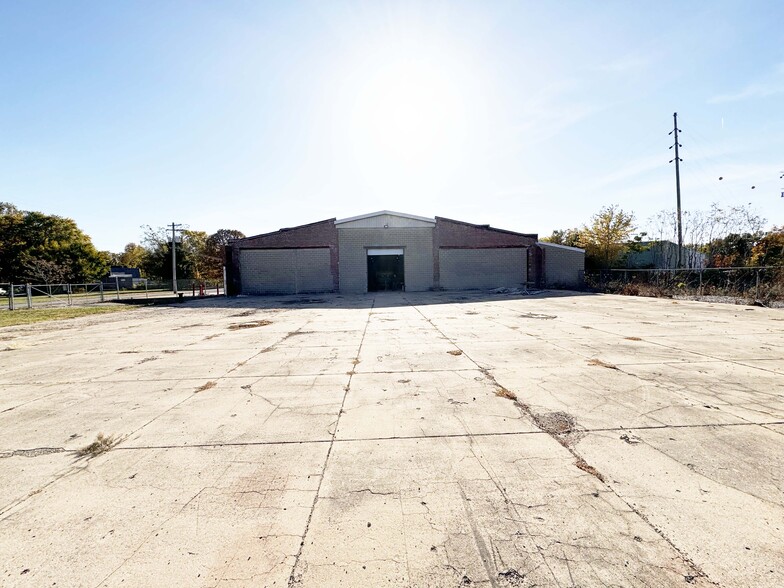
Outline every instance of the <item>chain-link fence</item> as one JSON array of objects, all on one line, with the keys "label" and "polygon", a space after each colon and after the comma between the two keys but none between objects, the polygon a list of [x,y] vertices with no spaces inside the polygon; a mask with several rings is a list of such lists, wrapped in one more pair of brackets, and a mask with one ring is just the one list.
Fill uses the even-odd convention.
[{"label": "chain-link fence", "polygon": [[[104,282],[73,284],[18,284],[0,283],[0,300],[6,299],[7,304],[0,304],[0,308],[9,310],[82,305],[125,299],[148,299],[174,296],[173,281],[156,282],[143,279],[130,281],[111,280]],[[203,282],[192,280],[177,280],[177,292],[180,297],[198,297],[220,295],[224,293],[223,283]]]},{"label": "chain-link fence", "polygon": [[767,301],[784,301],[784,266],[766,266],[764,267],[746,267],[675,269],[619,269],[603,270],[598,273],[586,274],[586,282],[589,286],[605,292],[632,295],[655,296],[720,296]]}]

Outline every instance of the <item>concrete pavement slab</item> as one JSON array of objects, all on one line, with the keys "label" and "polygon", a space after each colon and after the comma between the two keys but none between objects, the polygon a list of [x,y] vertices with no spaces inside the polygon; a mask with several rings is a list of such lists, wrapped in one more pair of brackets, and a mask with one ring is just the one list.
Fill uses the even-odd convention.
[{"label": "concrete pavement slab", "polygon": [[332,345],[324,347],[289,347],[275,346],[271,348],[261,350],[246,361],[232,370],[231,374],[235,377],[260,377],[268,375],[286,376],[291,375],[336,375],[345,374],[353,369],[359,343],[355,345]]},{"label": "concrete pavement slab", "polygon": [[359,362],[354,369],[358,373],[396,372],[430,371],[435,370],[455,370],[476,369],[477,366],[464,355],[449,341],[433,342],[424,345],[415,340],[405,346],[363,345],[359,355]]},{"label": "concrete pavement slab", "polygon": [[[222,449],[120,450],[92,459],[87,467],[41,490],[1,516],[0,575],[4,586],[156,586],[285,585],[305,528],[327,448],[323,443],[300,446],[255,447],[227,447]],[[291,463],[298,463],[297,473],[290,470]]]},{"label": "concrete pavement slab", "polygon": [[345,387],[349,377],[345,375],[333,376],[269,376],[262,378],[227,378],[217,381],[214,386],[189,396],[187,400],[175,406],[130,436],[123,446],[134,447],[155,447],[288,442],[327,441],[332,438],[345,393]]},{"label": "concrete pavement slab", "polygon": [[[784,584],[784,511],[779,503],[772,503],[749,493],[715,481],[689,466],[644,442],[647,432],[636,432],[643,442],[630,444],[614,433],[590,433],[579,444],[579,452],[609,480],[610,487],[694,562],[711,580],[722,586],[778,586]],[[669,429],[668,436],[683,444],[695,443],[692,429]],[[753,480],[751,486],[767,487],[767,481]]]},{"label": "concrete pavement slab", "polygon": [[293,585],[318,586],[336,585],[351,586],[390,585],[399,586],[584,586],[607,585],[642,586],[686,585],[686,578],[695,585],[709,585],[664,540],[592,476],[572,467],[573,456],[542,434],[513,437],[381,441],[370,444],[336,443],[301,556],[293,572]]},{"label": "concrete pavement slab", "polygon": [[130,435],[192,396],[202,381],[181,380],[172,382],[95,383],[63,384],[56,386],[57,390],[51,394],[17,407],[11,411],[0,413],[0,452],[41,447],[56,447],[73,450],[83,446],[92,441],[98,433],[123,437]]},{"label": "concrete pavement slab", "polygon": [[[778,355],[784,334],[780,311],[667,300],[551,293],[509,296],[479,291],[214,299],[54,323],[0,329],[7,352],[0,353],[0,565],[1,585],[368,586],[774,586],[782,585],[782,440],[784,436],[784,360]],[[87,459],[76,454],[101,432],[120,441],[106,453]]]},{"label": "concrete pavement slab", "polygon": [[350,392],[346,398],[336,439],[387,438],[479,434],[496,434],[514,432],[531,432],[536,430],[507,399],[497,395],[498,388],[479,370],[451,371],[446,370],[400,374],[391,378],[388,374],[358,373],[352,377]]}]

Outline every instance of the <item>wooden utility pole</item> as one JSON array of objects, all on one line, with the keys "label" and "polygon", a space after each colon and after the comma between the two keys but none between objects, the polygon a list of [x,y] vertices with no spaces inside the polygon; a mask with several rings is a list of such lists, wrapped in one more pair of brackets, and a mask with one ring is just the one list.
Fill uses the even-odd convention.
[{"label": "wooden utility pole", "polygon": [[171,227],[172,231],[172,245],[171,249],[172,257],[172,276],[173,284],[172,286],[173,292],[176,296],[178,293],[177,281],[176,268],[176,231],[179,231],[180,224],[172,223]]},{"label": "wooden utility pole", "polygon": [[675,148],[675,158],[669,162],[675,162],[676,178],[677,220],[678,246],[677,254],[676,269],[680,269],[682,264],[682,250],[683,246],[682,237],[682,221],[681,198],[679,171],[679,163],[683,160],[679,158],[679,147],[683,146],[678,143],[678,136],[679,130],[677,124],[677,112],[673,113],[674,125],[674,129],[668,134],[674,134],[674,145],[669,148]]}]

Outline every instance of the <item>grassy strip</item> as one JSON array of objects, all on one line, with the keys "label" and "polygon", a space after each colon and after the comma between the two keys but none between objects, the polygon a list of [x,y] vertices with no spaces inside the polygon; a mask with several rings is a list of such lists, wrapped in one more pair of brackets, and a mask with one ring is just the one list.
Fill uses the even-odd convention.
[{"label": "grassy strip", "polygon": [[110,313],[129,310],[133,307],[118,305],[107,305],[105,306],[75,307],[47,308],[35,309],[19,309],[12,311],[4,310],[0,312],[0,327],[12,326],[30,324],[38,322],[76,318],[84,316]]}]

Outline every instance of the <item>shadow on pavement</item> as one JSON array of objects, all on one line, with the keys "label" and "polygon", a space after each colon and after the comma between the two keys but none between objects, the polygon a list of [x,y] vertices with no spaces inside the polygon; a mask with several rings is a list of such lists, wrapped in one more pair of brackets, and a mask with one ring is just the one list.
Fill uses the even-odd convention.
[{"label": "shadow on pavement", "polygon": [[491,291],[393,292],[375,292],[363,294],[343,294],[331,293],[292,295],[240,296],[233,297],[217,296],[195,297],[185,296],[181,298],[169,297],[126,299],[111,301],[117,304],[124,304],[145,306],[156,305],[186,306],[191,307],[206,306],[213,308],[249,308],[262,309],[317,308],[352,309],[363,308],[390,308],[408,306],[412,304],[425,305],[484,302],[491,301],[545,299],[571,297],[594,296],[592,292],[563,290],[531,290],[526,293],[517,291],[502,293]]}]

